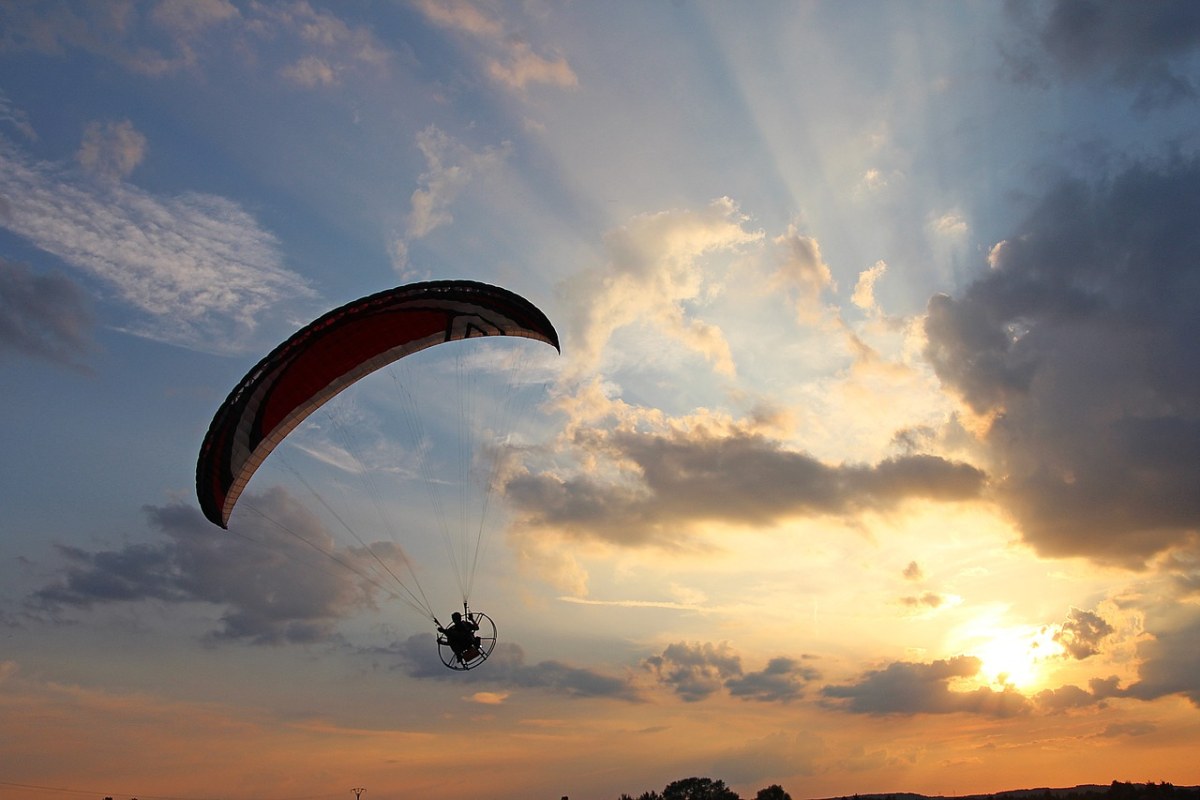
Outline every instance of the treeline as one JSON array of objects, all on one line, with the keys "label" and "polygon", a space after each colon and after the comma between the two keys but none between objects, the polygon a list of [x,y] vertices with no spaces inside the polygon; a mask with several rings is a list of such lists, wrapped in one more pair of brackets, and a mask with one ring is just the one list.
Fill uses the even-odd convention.
[{"label": "treeline", "polygon": [[[1138,783],[1114,781],[1107,787],[1079,787],[1072,789],[1017,790],[987,795],[970,795],[960,800],[1086,800],[1200,800],[1200,787],[1177,787],[1168,782],[1152,783]],[[662,791],[646,791],[637,796],[621,793],[619,800],[744,800],[721,780],[693,777],[675,781],[667,785]],[[844,796],[835,800],[913,800],[920,798],[931,800],[935,798],[909,793]],[[752,800],[792,800],[790,795],[779,785],[772,785],[759,790]]]},{"label": "treeline", "polygon": [[1200,800],[1200,787],[1176,787],[1167,782],[1138,784],[1113,781],[1109,788],[1104,794],[1105,800]]},{"label": "treeline", "polygon": [[[623,793],[618,800],[743,800],[738,794],[727,787],[724,781],[707,778],[692,777],[675,781],[667,785],[661,793],[654,791],[647,791],[635,797]],[[780,785],[772,785],[758,791],[753,800],[791,800],[790,796]]]}]

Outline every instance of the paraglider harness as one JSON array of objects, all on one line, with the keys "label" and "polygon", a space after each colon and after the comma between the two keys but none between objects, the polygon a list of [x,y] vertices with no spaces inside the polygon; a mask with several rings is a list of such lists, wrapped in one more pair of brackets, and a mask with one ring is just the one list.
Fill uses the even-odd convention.
[{"label": "paraglider harness", "polygon": [[472,669],[482,663],[489,657],[496,642],[496,629],[493,621],[484,613],[470,611],[465,601],[462,614],[454,612],[454,622],[444,628],[435,616],[434,620],[439,634],[437,638],[439,654],[444,665],[451,669],[463,671]]}]

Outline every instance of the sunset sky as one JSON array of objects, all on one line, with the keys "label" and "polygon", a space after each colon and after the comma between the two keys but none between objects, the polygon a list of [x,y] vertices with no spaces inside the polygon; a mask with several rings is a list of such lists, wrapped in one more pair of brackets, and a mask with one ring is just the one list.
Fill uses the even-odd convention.
[{"label": "sunset sky", "polygon": [[[608,1],[0,2],[0,799],[255,800],[433,798],[617,800],[693,775],[722,779],[744,797],[779,783],[797,800],[875,792],[958,794],[1121,780],[1200,784],[1200,19],[1197,2],[615,2]],[[420,453],[441,452],[450,389],[420,388],[412,403],[430,428],[418,446],[397,433],[397,388],[449,371],[438,358],[380,371],[299,428],[258,472],[225,533],[202,517],[195,495],[196,455],[215,410],[246,371],[293,330],[339,304],[400,284],[452,277],[498,284],[540,306],[561,334],[562,354],[539,344],[521,364],[522,428],[509,439],[470,598],[501,630],[492,659],[466,674],[440,664],[431,621],[345,565],[356,547],[338,520],[404,552],[439,617],[462,605],[436,534],[428,486],[452,488],[456,479],[416,468]],[[488,387],[501,357],[485,347],[462,358]],[[323,558],[284,533],[281,519],[334,548]]]}]

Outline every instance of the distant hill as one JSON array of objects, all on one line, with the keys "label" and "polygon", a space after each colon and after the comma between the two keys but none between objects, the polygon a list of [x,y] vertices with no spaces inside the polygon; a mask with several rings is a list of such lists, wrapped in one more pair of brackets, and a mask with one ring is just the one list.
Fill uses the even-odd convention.
[{"label": "distant hill", "polygon": [[923,794],[903,792],[861,794],[822,799],[827,800],[1025,800],[1040,798],[1048,800],[1070,800],[1074,798],[1092,800],[1171,800],[1200,800],[1200,786],[1175,786],[1169,783],[1152,783],[1140,784],[1115,781],[1109,785],[1087,784],[1064,788],[1046,787],[1010,790],[987,794],[975,794],[952,796]]}]

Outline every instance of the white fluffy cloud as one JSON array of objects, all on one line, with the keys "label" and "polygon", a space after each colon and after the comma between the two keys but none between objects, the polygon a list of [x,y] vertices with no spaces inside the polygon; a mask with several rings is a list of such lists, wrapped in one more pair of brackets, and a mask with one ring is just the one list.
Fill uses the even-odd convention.
[{"label": "white fluffy cloud", "polygon": [[719,285],[701,263],[703,256],[719,252],[730,252],[762,238],[762,231],[747,229],[747,219],[730,198],[720,198],[701,211],[669,211],[635,217],[628,225],[609,233],[606,241],[609,260],[603,266],[581,273],[566,284],[567,296],[577,311],[570,316],[576,322],[572,331],[573,375],[585,375],[600,366],[606,344],[617,330],[632,325],[649,326],[704,357],[721,375],[734,375],[735,367],[728,342],[719,328],[687,310],[689,304],[702,302],[708,292],[719,290]]}]

